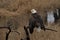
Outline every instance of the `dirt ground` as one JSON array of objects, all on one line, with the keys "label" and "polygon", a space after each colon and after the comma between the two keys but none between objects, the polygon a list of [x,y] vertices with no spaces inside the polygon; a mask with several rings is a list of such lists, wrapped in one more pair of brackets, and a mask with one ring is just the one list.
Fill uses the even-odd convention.
[{"label": "dirt ground", "polygon": [[[42,17],[44,21],[44,24],[45,22],[46,11],[51,10],[53,10],[57,8],[60,8],[60,0],[0,0],[0,27],[5,27],[9,24],[7,24],[8,21],[12,23],[13,23],[12,27],[17,30],[20,34],[19,36],[16,32],[11,32],[9,35],[9,36],[8,40],[20,40],[21,38],[25,38],[26,35],[25,34],[23,27],[27,25],[28,25],[28,21],[31,13],[30,12],[31,9],[34,8],[35,8]],[[46,30],[48,31],[45,31],[42,30],[39,32],[37,32],[35,27],[35,29],[33,33],[34,34],[30,34],[30,39],[33,40],[60,40],[60,19],[56,24],[47,26],[47,24],[44,25],[47,27],[52,29],[57,30],[57,32],[51,31]],[[5,40],[6,38],[6,33],[10,30],[6,29],[0,29],[0,40]]]}]

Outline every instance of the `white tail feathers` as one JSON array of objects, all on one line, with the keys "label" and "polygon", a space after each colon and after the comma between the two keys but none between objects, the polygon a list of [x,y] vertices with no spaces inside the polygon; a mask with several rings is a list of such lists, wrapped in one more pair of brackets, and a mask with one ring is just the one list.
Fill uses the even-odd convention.
[{"label": "white tail feathers", "polygon": [[41,30],[41,28],[39,26],[37,29],[37,32],[40,32]]},{"label": "white tail feathers", "polygon": [[52,24],[52,22],[53,24],[55,20],[54,16],[53,11],[49,11],[48,13],[47,11],[47,22]]}]

